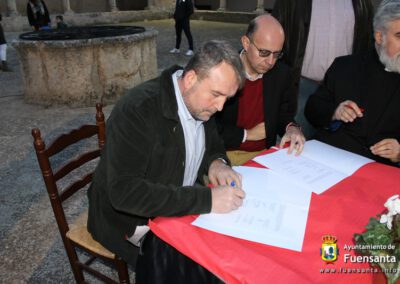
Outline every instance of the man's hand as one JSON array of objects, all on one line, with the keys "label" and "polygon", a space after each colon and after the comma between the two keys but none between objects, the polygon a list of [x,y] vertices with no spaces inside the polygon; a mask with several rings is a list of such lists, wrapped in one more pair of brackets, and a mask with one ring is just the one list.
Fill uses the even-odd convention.
[{"label": "man's hand", "polygon": [[400,162],[400,145],[397,139],[383,139],[374,145],[370,147],[371,152],[375,155],[385,158],[389,159],[393,162],[395,163]]},{"label": "man's hand", "polygon": [[256,141],[261,140],[266,138],[265,125],[265,123],[263,122],[258,124],[257,125],[250,129],[247,129],[247,136],[246,141]]},{"label": "man's hand", "polygon": [[242,188],[242,181],[241,183],[242,178],[240,174],[236,172],[229,166],[222,162],[221,160],[217,159],[212,162],[209,168],[208,175],[210,183],[217,186],[220,185],[229,185],[233,182],[234,182],[236,187],[241,188]]},{"label": "man's hand", "polygon": [[340,120],[346,123],[351,122],[353,122],[356,118],[360,118],[364,116],[363,115],[362,111],[356,103],[352,101],[348,100],[347,100],[343,102],[339,104],[339,105],[336,109],[332,118],[332,120]]},{"label": "man's hand", "polygon": [[224,186],[219,186],[211,189],[212,197],[212,204],[211,213],[227,213],[237,209],[242,205],[245,194],[243,190],[238,187]]},{"label": "man's hand", "polygon": [[284,144],[288,142],[290,143],[290,145],[288,150],[288,154],[291,154],[295,149],[296,153],[295,156],[299,156],[304,148],[305,138],[300,128],[296,126],[289,126],[286,132],[282,138],[280,144],[280,148],[283,148]]}]

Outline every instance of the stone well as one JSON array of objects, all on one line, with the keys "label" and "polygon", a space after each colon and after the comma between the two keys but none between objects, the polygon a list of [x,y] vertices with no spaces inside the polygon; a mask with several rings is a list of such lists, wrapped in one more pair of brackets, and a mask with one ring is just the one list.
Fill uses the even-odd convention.
[{"label": "stone well", "polygon": [[[140,27],[118,27],[110,27],[95,27],[69,28],[65,30],[56,30],[32,32],[21,35],[20,39],[13,41],[12,45],[16,48],[21,62],[25,88],[25,98],[27,102],[45,105],[58,104],[66,104],[74,107],[85,106],[94,106],[96,102],[113,103],[128,89],[157,76],[156,42],[157,30],[146,30]],[[129,28],[135,28],[141,32],[132,34],[128,32]]]}]

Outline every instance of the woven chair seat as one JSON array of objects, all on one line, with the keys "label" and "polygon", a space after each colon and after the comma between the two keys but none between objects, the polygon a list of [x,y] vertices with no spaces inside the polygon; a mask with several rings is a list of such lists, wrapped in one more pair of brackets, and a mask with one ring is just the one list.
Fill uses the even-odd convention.
[{"label": "woven chair seat", "polygon": [[87,223],[88,213],[87,211],[81,215],[74,223],[70,225],[70,230],[65,235],[72,241],[96,253],[105,257],[111,258],[115,258],[115,254],[111,252],[105,248],[99,243],[93,239],[91,235],[87,229]]}]

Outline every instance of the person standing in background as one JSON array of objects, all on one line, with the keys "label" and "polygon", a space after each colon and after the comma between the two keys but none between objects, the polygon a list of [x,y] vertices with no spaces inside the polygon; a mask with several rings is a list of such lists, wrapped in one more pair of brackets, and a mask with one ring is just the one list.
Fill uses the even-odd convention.
[{"label": "person standing in background", "polygon": [[50,25],[51,21],[50,19],[48,10],[44,1],[42,0],[29,0],[27,4],[27,14],[29,23],[33,30],[43,30],[50,29]]},{"label": "person standing in background", "polygon": [[180,53],[180,49],[182,30],[183,30],[187,38],[189,46],[188,52],[184,53],[188,56],[192,56],[194,54],[193,49],[193,40],[192,35],[190,29],[190,17],[194,11],[193,4],[192,0],[176,0],[176,5],[174,15],[175,22],[176,40],[175,48],[169,51],[172,53]]},{"label": "person standing in background", "polygon": [[59,29],[64,29],[68,27],[67,23],[66,25],[65,23],[62,15],[57,15],[55,19],[56,21],[56,28]]},{"label": "person standing in background", "polygon": [[1,23],[2,19],[2,15],[0,13],[0,58],[1,62],[0,69],[1,70],[4,72],[9,72],[11,71],[8,67],[6,59],[6,56],[7,42],[6,42],[3,30]]},{"label": "person standing in background", "polygon": [[336,57],[352,54],[361,55],[366,55],[373,51],[373,41],[372,28],[373,6],[370,0],[277,0],[272,11],[272,15],[279,20],[283,27],[286,37],[283,49],[283,61],[293,68],[294,75],[293,80],[294,90],[298,92],[296,121],[300,124],[307,139],[311,138],[314,134],[315,130],[304,117],[304,107],[308,98],[317,88],[324,77],[326,71]]}]

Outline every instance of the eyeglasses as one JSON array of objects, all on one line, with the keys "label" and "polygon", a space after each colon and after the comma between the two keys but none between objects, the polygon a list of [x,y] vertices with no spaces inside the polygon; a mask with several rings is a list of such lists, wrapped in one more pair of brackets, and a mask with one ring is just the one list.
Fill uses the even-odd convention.
[{"label": "eyeglasses", "polygon": [[260,57],[268,57],[272,54],[274,59],[280,59],[283,55],[283,51],[279,51],[273,52],[269,50],[265,49],[259,49],[251,39],[250,42],[250,43],[254,45],[258,51]]}]

